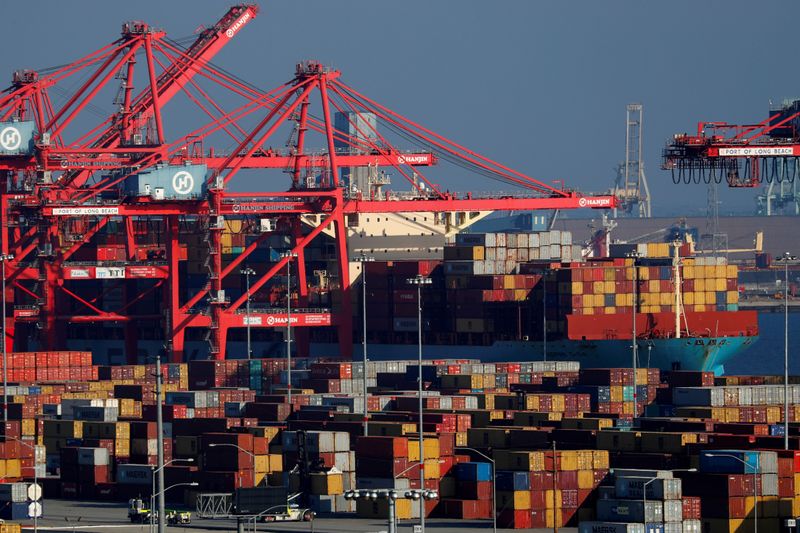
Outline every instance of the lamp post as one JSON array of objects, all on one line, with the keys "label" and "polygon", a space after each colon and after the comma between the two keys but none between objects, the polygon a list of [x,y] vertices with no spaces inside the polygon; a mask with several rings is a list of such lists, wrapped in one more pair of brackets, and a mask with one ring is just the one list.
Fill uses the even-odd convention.
[{"label": "lamp post", "polygon": [[291,410],[292,400],[292,371],[291,348],[291,271],[290,267],[292,258],[298,257],[297,253],[290,251],[281,253],[279,257],[286,259],[287,274],[287,317],[286,344],[287,366],[287,390],[288,402]]},{"label": "lamp post", "polygon": [[641,255],[637,252],[631,252],[625,255],[633,260],[633,282],[632,321],[632,358],[633,380],[633,390],[634,410],[633,419],[636,420],[638,412],[638,398],[636,384],[636,379],[638,363],[637,325],[637,304],[638,282],[638,269],[637,260]]},{"label": "lamp post", "polygon": [[158,486],[160,490],[158,494],[158,533],[164,533],[165,529],[165,521],[164,516],[165,512],[164,485],[164,439],[162,385],[163,381],[160,352],[156,354],[156,387],[155,391],[156,395],[157,451],[157,468]]},{"label": "lamp post", "polygon": [[[15,441],[26,447],[33,450],[34,459],[33,466],[33,471],[34,473],[33,478],[34,486],[38,486],[38,473],[36,467],[37,466],[36,459],[36,448],[35,446],[15,437],[4,435],[3,438],[5,440],[10,440]],[[38,516],[34,508],[33,519],[33,532],[38,533]]]},{"label": "lamp post", "polygon": [[474,448],[457,446],[456,449],[470,451],[479,455],[489,461],[492,467],[492,527],[493,533],[497,533],[496,510],[496,466],[494,460],[485,454]]},{"label": "lamp post", "polygon": [[154,503],[154,499],[156,494],[155,489],[155,482],[157,471],[162,469],[171,464],[177,462],[194,462],[194,458],[187,458],[185,459],[173,459],[167,462],[161,467],[157,469],[154,467],[151,468],[152,473],[151,476],[151,485],[150,510],[150,528],[151,532],[154,529],[155,523],[154,519],[156,514],[153,511]]},{"label": "lamp post", "polygon": [[363,253],[354,260],[361,263],[362,273],[361,271],[362,291],[362,319],[363,323],[362,338],[363,366],[363,400],[364,404],[363,409],[363,435],[368,436],[368,423],[369,417],[368,404],[367,369],[368,364],[367,343],[367,329],[366,306],[366,263],[375,261],[375,257],[367,256]]},{"label": "lamp post", "polygon": [[[423,425],[423,390],[422,367],[423,354],[422,353],[422,333],[423,329],[422,318],[422,286],[432,284],[432,279],[421,275],[418,275],[413,278],[406,279],[406,283],[417,286],[418,320],[418,384],[419,406],[419,445],[420,487],[424,489],[424,460]],[[420,497],[420,524],[422,533],[425,533],[425,507],[424,500]]]},{"label": "lamp post", "polygon": [[[754,533],[758,533],[758,481],[757,477],[760,470],[760,456],[756,455],[757,460],[755,468],[753,470],[753,494],[755,502],[754,503]],[[745,466],[745,474],[747,469],[750,465],[746,461],[734,455],[721,453],[706,453],[705,455],[709,457],[725,457],[737,460]]]},{"label": "lamp post", "polygon": [[7,391],[7,326],[6,303],[6,262],[14,260],[14,255],[10,254],[0,254],[0,262],[2,265],[2,318],[3,322],[2,333],[2,355],[3,377],[3,420],[6,424],[8,420],[7,409],[7,400],[8,396]]},{"label": "lamp post", "polygon": [[784,263],[784,353],[784,449],[789,450],[789,430],[788,426],[789,416],[789,389],[788,385],[789,379],[789,335],[788,312],[788,298],[789,294],[788,289],[789,285],[788,268],[789,262],[797,259],[788,252],[784,252],[782,259]]},{"label": "lamp post", "polygon": [[250,286],[250,276],[257,274],[252,268],[248,267],[240,270],[241,274],[245,275],[246,279],[246,313],[245,317],[246,325],[247,358],[248,359],[252,359],[251,336],[251,328],[250,305],[251,301]]},{"label": "lamp post", "polygon": [[542,314],[543,312],[542,320],[543,326],[542,333],[543,337],[542,343],[543,361],[547,362],[547,323],[546,312],[547,308],[546,301],[546,296],[547,292],[546,290],[547,276],[548,270],[547,269],[543,271],[542,278]]}]

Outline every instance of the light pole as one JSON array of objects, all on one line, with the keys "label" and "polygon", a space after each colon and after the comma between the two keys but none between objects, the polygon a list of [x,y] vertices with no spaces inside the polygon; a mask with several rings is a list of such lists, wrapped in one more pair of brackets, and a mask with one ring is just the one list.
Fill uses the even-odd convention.
[{"label": "light pole", "polygon": [[250,276],[257,274],[252,268],[248,267],[240,270],[241,274],[245,275],[246,279],[246,313],[245,317],[246,325],[247,358],[248,359],[252,359],[251,336],[251,328],[250,305],[251,301],[250,286]]},{"label": "light pole", "polygon": [[784,335],[784,449],[789,450],[789,430],[788,426],[789,420],[789,388],[788,384],[789,380],[789,336],[788,313],[788,291],[789,283],[788,270],[789,262],[797,259],[788,252],[785,252],[782,259],[784,263]]},{"label": "light pole", "polygon": [[149,505],[150,513],[150,530],[153,531],[155,524],[155,514],[153,509],[155,502],[154,503],[155,493],[155,482],[157,471],[168,466],[173,463],[178,462],[194,462],[194,458],[188,458],[184,459],[173,459],[165,463],[161,468],[157,469],[155,467],[151,467],[152,474],[151,475],[151,488],[150,507]]},{"label": "light pole", "polygon": [[[36,459],[36,450],[35,446],[15,437],[4,435],[3,438],[5,440],[10,440],[15,441],[26,447],[33,450],[34,461],[33,462],[33,469],[34,473],[33,478],[34,486],[38,486],[38,473],[36,467],[37,466]],[[38,515],[35,508],[34,510],[33,517],[33,529],[34,533],[38,533]]]},{"label": "light pole", "polygon": [[547,292],[546,290],[547,276],[548,270],[544,270],[542,276],[542,311],[543,315],[542,319],[543,325],[542,333],[543,337],[542,344],[543,357],[543,361],[547,362],[547,323],[546,312],[547,308],[546,301],[546,296]]},{"label": "light pole", "polygon": [[291,411],[292,401],[292,371],[291,348],[291,272],[290,267],[292,258],[296,258],[298,254],[291,251],[280,253],[280,257],[286,259],[287,275],[287,314],[286,345],[287,367],[287,391],[288,401]]},{"label": "light pole", "polygon": [[157,449],[157,468],[158,486],[160,490],[158,494],[158,533],[164,533],[165,529],[165,525],[164,516],[165,512],[164,485],[164,439],[162,385],[163,379],[160,352],[156,354],[156,387],[155,391],[156,395]]},{"label": "light pole", "polygon": [[0,254],[0,262],[2,265],[2,318],[3,322],[2,335],[2,354],[3,376],[3,420],[6,424],[8,420],[7,409],[7,400],[8,396],[7,391],[7,327],[6,300],[6,262],[14,260],[14,254]]},{"label": "light pole", "polygon": [[[413,278],[406,279],[406,283],[417,286],[418,320],[418,384],[419,406],[419,446],[420,488],[424,490],[424,454],[423,431],[423,387],[422,364],[423,357],[422,350],[422,333],[423,329],[422,318],[422,286],[432,284],[432,279],[421,275],[418,275]],[[424,499],[420,497],[420,524],[422,533],[425,533],[425,506]]]},{"label": "light pole", "polygon": [[637,252],[631,252],[625,255],[633,260],[633,282],[632,321],[632,358],[633,380],[633,391],[634,409],[633,420],[636,420],[638,412],[638,399],[636,383],[636,378],[638,363],[637,325],[637,305],[638,283],[638,269],[637,260],[641,255]]},{"label": "light pole", "polygon": [[368,364],[367,345],[367,329],[366,306],[366,263],[375,261],[375,257],[367,256],[363,253],[354,260],[361,263],[362,273],[361,271],[362,289],[362,318],[363,322],[362,339],[363,365],[363,400],[364,404],[363,409],[363,432],[366,437],[368,434],[368,423],[369,417],[368,404],[367,369]]},{"label": "light pole", "polygon": [[[760,470],[760,455],[756,454],[757,459],[755,468],[753,470],[753,494],[755,502],[754,507],[754,533],[758,533],[758,481],[757,477]],[[725,457],[737,460],[745,466],[745,473],[748,466],[750,466],[747,462],[734,455],[721,453],[706,453],[706,457]]]},{"label": "light pole", "polygon": [[457,446],[456,449],[467,450],[477,454],[489,461],[492,467],[492,527],[493,533],[497,533],[496,512],[496,466],[494,460],[485,454],[474,448]]}]

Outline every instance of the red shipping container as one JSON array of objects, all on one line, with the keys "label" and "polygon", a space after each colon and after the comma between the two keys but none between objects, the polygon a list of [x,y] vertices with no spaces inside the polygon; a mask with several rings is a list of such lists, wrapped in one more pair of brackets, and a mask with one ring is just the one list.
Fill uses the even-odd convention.
[{"label": "red shipping container", "polygon": [[460,481],[458,484],[458,496],[466,500],[474,500],[491,499],[492,495],[492,481]]},{"label": "red shipping container", "polygon": [[356,453],[358,457],[369,457],[387,459],[401,457],[408,457],[408,439],[404,437],[377,437],[369,436],[365,437],[361,436],[356,440]]},{"label": "red shipping container", "polygon": [[528,510],[523,510],[505,509],[498,513],[497,522],[498,526],[502,528],[517,529],[529,529],[532,527],[531,512]]}]

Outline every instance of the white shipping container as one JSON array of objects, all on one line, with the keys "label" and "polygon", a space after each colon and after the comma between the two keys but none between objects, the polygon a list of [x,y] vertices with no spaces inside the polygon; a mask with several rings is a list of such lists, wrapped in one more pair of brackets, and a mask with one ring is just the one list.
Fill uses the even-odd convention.
[{"label": "white shipping container", "polygon": [[537,248],[540,246],[540,235],[537,233],[533,233],[528,235],[528,249]]},{"label": "white shipping container", "polygon": [[639,477],[631,477],[616,475],[615,484],[616,495],[620,498],[631,498],[638,499],[643,497],[645,489],[648,499],[657,500],[679,500],[682,496],[682,487],[680,479],[674,479]]},{"label": "white shipping container", "polygon": [[542,232],[538,234],[539,238],[539,246],[540,248],[547,247],[551,244],[550,240],[550,236],[549,232]]},{"label": "white shipping container", "polygon": [[518,246],[518,234],[514,233],[510,233],[506,234],[506,247],[510,249],[517,248]]},{"label": "white shipping container", "polygon": [[106,448],[98,447],[80,447],[77,452],[78,456],[77,459],[79,465],[92,466],[105,466],[109,465],[109,453]]},{"label": "white shipping container", "polygon": [[[682,533],[683,528],[682,527],[682,521],[665,521],[663,524],[663,533]],[[666,516],[666,509],[665,514]]]},{"label": "white shipping container", "polygon": [[645,533],[645,525],[641,523],[605,522],[595,521],[588,522],[584,521],[579,523],[578,529],[580,533]]},{"label": "white shipping container", "polygon": [[759,472],[763,474],[778,474],[778,459],[777,452],[771,451],[759,451]]},{"label": "white shipping container", "polygon": [[495,259],[497,261],[504,261],[507,259],[508,255],[508,249],[505,247],[501,248],[497,248],[496,250],[496,254]]},{"label": "white shipping container", "polygon": [[777,474],[761,474],[761,489],[760,494],[764,496],[778,496],[778,478]]},{"label": "white shipping container", "polygon": [[701,533],[702,527],[702,522],[699,520],[684,520],[682,523],[682,533]]},{"label": "white shipping container", "polygon": [[0,483],[0,501],[5,502],[13,502],[15,503],[28,501],[27,493],[28,483]]},{"label": "white shipping container", "polygon": [[[664,522],[679,522],[683,520],[682,507],[682,501],[679,499],[670,499],[663,502],[663,516]],[[668,480],[671,481],[681,481],[679,480]],[[680,533],[680,529],[676,532]]]}]

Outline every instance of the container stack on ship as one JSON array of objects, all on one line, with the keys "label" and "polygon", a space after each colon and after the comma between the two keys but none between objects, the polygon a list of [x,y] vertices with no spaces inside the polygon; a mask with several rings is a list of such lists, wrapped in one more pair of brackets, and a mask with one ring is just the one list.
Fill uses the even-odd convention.
[{"label": "container stack on ship", "polygon": [[[422,289],[424,339],[428,353],[437,357],[475,355],[487,360],[551,358],[580,361],[584,367],[631,365],[630,342],[633,330],[633,313],[636,309],[636,332],[643,364],[668,369],[722,370],[726,361],[749,346],[758,336],[757,314],[738,310],[738,268],[721,257],[693,257],[690,245],[674,246],[671,242],[611,246],[611,256],[584,260],[569,232],[551,231],[527,233],[458,234],[453,244],[444,247],[444,260],[367,262],[364,277],[368,290],[366,304],[368,342],[373,343],[372,358],[413,357],[417,328],[417,293],[406,281],[416,275],[430,276],[432,283]],[[359,310],[361,295],[356,292],[354,303]],[[360,322],[356,321],[355,336],[361,336]]]}]

